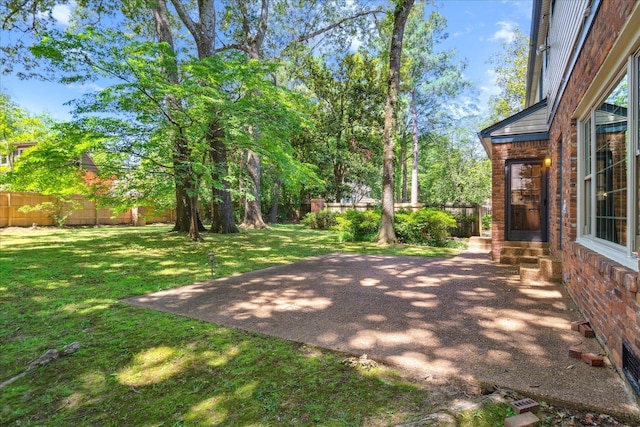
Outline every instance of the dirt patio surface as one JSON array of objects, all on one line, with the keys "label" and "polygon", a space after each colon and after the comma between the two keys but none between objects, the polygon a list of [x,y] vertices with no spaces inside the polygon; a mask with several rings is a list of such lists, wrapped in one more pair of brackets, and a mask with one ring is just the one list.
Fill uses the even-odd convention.
[{"label": "dirt patio surface", "polygon": [[638,407],[619,375],[606,359],[606,367],[596,368],[568,356],[568,348],[576,345],[596,354],[604,352],[596,340],[585,338],[570,329],[570,321],[583,319],[562,285],[520,282],[516,267],[498,265],[490,260],[488,254],[468,251],[452,258],[435,258],[334,254],[127,299],[124,303],[165,311],[214,323],[275,336],[285,339],[369,357],[410,371],[420,378],[452,376],[509,389],[550,403],[591,410],[616,416],[640,418]]}]

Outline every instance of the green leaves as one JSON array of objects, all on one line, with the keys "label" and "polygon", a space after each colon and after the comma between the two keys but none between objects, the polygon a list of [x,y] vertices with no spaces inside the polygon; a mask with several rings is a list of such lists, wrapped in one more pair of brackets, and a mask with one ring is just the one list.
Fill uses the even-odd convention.
[{"label": "green leaves", "polygon": [[490,111],[490,115],[489,119],[492,124],[512,115],[524,108],[526,93],[526,73],[528,60],[529,44],[528,38],[517,28],[515,32],[515,37],[513,41],[503,43],[503,51],[491,57],[489,62],[495,66],[496,78],[496,86],[501,88],[501,92],[497,95],[491,97],[489,101]]}]

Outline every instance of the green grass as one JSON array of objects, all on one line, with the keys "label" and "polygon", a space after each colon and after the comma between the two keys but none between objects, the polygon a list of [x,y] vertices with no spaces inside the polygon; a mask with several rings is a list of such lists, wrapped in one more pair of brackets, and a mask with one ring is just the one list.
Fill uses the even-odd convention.
[{"label": "green grass", "polygon": [[334,233],[316,231],[297,226],[276,226],[271,230],[245,232],[232,236],[206,235],[203,243],[188,242],[183,234],[168,233],[168,226],[149,226],[141,228],[121,227],[0,231],[0,383],[20,373],[29,363],[51,348],[59,349],[75,340],[83,346],[78,352],[36,370],[0,390],[0,425],[132,425],[140,426],[221,425],[320,425],[335,426],[392,424],[431,411],[427,390],[386,368],[365,372],[344,365],[343,355],[261,335],[249,333],[147,309],[137,308],[118,303],[119,299],[209,279],[208,252],[216,251],[215,276],[221,277],[334,252],[350,252],[426,256],[446,256],[454,253],[452,249],[406,246],[380,247],[374,244],[339,243]]}]

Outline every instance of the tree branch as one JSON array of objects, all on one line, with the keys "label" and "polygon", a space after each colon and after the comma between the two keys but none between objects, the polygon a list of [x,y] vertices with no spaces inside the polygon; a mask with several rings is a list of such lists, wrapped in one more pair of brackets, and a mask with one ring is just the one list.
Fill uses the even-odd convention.
[{"label": "tree branch", "polygon": [[267,28],[268,12],[268,4],[269,0],[262,0],[260,18],[257,30],[256,35],[253,40],[253,44],[258,54],[261,49],[266,32]]},{"label": "tree branch", "polygon": [[180,0],[170,0],[180,18],[194,38],[194,39],[199,40],[199,33],[198,24],[192,20],[188,13],[185,9],[183,5]]},{"label": "tree branch", "polygon": [[298,43],[306,41],[340,26],[346,22],[365,16],[370,15],[375,15],[384,11],[381,9],[376,9],[374,10],[364,11],[348,17],[346,17],[338,21],[318,30],[305,34],[304,34],[293,40],[290,44]]}]

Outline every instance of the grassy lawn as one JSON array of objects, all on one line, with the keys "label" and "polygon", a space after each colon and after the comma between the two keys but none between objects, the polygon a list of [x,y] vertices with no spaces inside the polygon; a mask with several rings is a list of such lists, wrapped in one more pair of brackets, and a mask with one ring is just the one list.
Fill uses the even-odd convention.
[{"label": "grassy lawn", "polygon": [[144,426],[167,425],[336,425],[388,425],[420,417],[434,409],[427,389],[384,367],[367,372],[343,364],[344,355],[277,339],[118,303],[119,299],[209,279],[207,252],[216,251],[216,278],[334,252],[376,253],[425,256],[448,256],[453,250],[403,246],[384,248],[371,244],[340,244],[334,235],[297,226],[276,226],[272,230],[244,232],[233,236],[205,235],[205,242],[191,243],[182,235],[167,232],[170,227],[156,225],[139,228],[121,227],[0,231],[0,383],[18,374],[49,348],[59,349],[74,341],[83,346],[78,352],[37,369],[0,390],[0,425],[129,425]]}]

